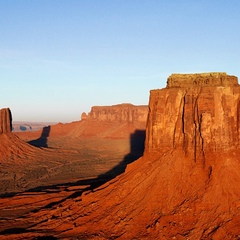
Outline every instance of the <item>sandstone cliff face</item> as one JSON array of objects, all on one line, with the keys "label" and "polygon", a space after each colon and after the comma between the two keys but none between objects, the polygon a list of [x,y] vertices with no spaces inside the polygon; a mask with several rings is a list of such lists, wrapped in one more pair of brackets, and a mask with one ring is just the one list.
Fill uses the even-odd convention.
[{"label": "sandstone cliff face", "polygon": [[130,104],[118,104],[120,105],[106,106],[94,106],[92,107],[90,112],[88,115],[84,114],[82,114],[82,119],[88,119],[101,121],[120,122],[131,122],[129,123],[138,122],[146,122],[148,113],[148,106],[137,106]]},{"label": "sandstone cliff face", "polygon": [[4,108],[0,110],[0,134],[3,133],[7,133],[11,132],[12,128],[12,119],[11,112],[9,108]]},{"label": "sandstone cliff face", "polygon": [[102,138],[129,138],[131,134],[138,130],[145,131],[148,114],[148,106],[142,105],[138,106],[130,104],[117,104],[119,105],[107,106],[93,106],[88,114],[82,112],[81,119],[83,119],[79,122],[79,126],[74,128],[72,135],[79,136],[94,136]]},{"label": "sandstone cliff face", "polygon": [[[195,74],[173,75],[169,77],[167,88],[159,90],[152,90],[150,94],[149,113],[149,121],[147,127],[147,131],[146,152],[162,152],[178,148],[182,148],[186,154],[191,154],[196,159],[198,155],[204,157],[206,151],[216,152],[239,148],[240,132],[239,126],[240,122],[240,88],[235,77],[219,73],[212,74]],[[179,85],[183,85],[185,87],[178,88]]]}]

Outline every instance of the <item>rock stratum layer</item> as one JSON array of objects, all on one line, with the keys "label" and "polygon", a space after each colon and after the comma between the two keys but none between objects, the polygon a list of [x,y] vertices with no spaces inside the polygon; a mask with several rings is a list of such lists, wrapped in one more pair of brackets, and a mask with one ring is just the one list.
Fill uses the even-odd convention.
[{"label": "rock stratum layer", "polygon": [[200,87],[208,87],[210,86],[215,87],[219,87],[219,86],[223,87],[238,86],[238,78],[235,76],[230,76],[223,72],[222,73],[216,72],[212,72],[214,73],[208,73],[188,74],[173,74],[168,78],[167,83],[167,88],[174,88],[178,87],[183,88],[188,87],[192,88],[195,87],[199,88]]},{"label": "rock stratum layer", "polygon": [[0,134],[3,133],[7,133],[11,132],[12,128],[12,119],[11,112],[9,108],[4,108],[0,110]]},{"label": "rock stratum layer", "polygon": [[[149,113],[146,132],[147,135],[144,156],[128,166],[125,172],[109,182],[92,191],[76,192],[70,196],[52,204],[32,212],[8,222],[9,229],[5,231],[5,235],[15,229],[25,229],[19,234],[10,234],[6,236],[10,239],[53,236],[59,238],[106,239],[224,239],[239,239],[240,213],[240,176],[239,121],[240,87],[235,83],[236,78],[222,73],[210,73],[208,74],[201,74],[201,78],[212,79],[212,83],[206,86],[201,83],[196,87],[193,80],[200,75],[179,75],[179,82],[182,82],[183,87],[170,86],[170,80],[166,89],[154,90],[150,92]],[[223,76],[230,80],[217,86],[213,83],[219,76]],[[8,202],[8,206],[20,200],[16,197],[15,201]]]}]

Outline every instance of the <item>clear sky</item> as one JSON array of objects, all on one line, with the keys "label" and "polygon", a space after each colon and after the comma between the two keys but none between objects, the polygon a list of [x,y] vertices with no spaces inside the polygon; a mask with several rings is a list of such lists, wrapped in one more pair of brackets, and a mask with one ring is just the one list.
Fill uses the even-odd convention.
[{"label": "clear sky", "polygon": [[82,112],[89,112],[91,107],[95,105],[110,105],[122,103],[131,103],[137,105],[148,104],[149,96],[149,90],[165,87],[167,77],[173,73],[189,73],[219,71],[240,77],[240,0],[234,0],[101,0],[0,0],[0,108],[10,107],[14,121],[44,121],[67,122],[79,120]]}]

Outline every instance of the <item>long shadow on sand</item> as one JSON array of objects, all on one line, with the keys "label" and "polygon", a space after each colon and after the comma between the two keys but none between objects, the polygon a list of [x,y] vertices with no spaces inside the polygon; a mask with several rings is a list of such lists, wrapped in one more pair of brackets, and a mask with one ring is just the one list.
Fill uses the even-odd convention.
[{"label": "long shadow on sand", "polygon": [[[61,183],[53,185],[44,186],[40,186],[26,190],[24,193],[29,193],[33,192],[46,193],[59,192],[63,190],[68,191],[68,187],[78,187],[82,190],[77,190],[75,193],[67,198],[73,198],[81,195],[85,191],[93,191],[100,186],[116,177],[124,172],[128,164],[133,162],[143,155],[144,149],[145,137],[146,135],[145,130],[137,130],[132,134],[130,136],[130,152],[124,156],[123,160],[117,165],[105,173],[98,176],[99,177],[80,180],[75,182]],[[43,128],[41,138],[31,141],[31,144],[35,144],[39,147],[47,147],[47,139],[49,135],[50,130],[50,126]],[[0,195],[0,197],[11,197],[20,193],[8,193]],[[45,207],[50,207],[49,205]]]},{"label": "long shadow on sand", "polygon": [[[83,192],[91,192],[105,183],[114,178],[125,171],[127,165],[132,162],[136,160],[143,155],[144,149],[145,135],[145,131],[141,130],[136,130],[130,137],[130,153],[126,155],[120,163],[116,166],[107,172],[98,176],[97,178],[87,179],[82,180],[74,182],[65,183],[47,186],[41,186],[24,191],[24,195],[35,193],[37,192],[40,194],[48,194],[55,193],[63,191],[68,191],[72,192],[70,195],[58,201],[52,202],[46,205],[41,207],[34,210],[32,208],[31,212],[37,212],[43,209],[49,209],[56,205],[66,201],[66,199],[74,199],[80,197],[81,202],[81,196]],[[29,231],[29,226],[25,228],[12,228],[3,230],[0,235],[6,235],[15,233],[25,233]],[[44,143],[43,146],[46,146],[47,142],[47,138],[50,131],[50,126],[44,130],[45,131],[41,138],[39,138],[39,142]],[[0,197],[13,197],[16,193],[12,194],[1,195]],[[76,188],[78,190],[69,190],[70,187]],[[39,237],[35,239],[40,239]],[[51,239],[56,239],[55,237]],[[76,200],[79,201],[79,199]]]},{"label": "long shadow on sand", "polygon": [[128,164],[132,163],[133,162],[143,155],[144,149],[145,138],[146,134],[145,130],[137,130],[132,134],[130,136],[130,152],[126,155],[124,157],[122,161],[117,165],[110,170],[105,173],[100,175],[96,178],[95,178],[80,180],[76,182],[72,182],[66,183],[47,186],[41,186],[27,190],[27,192],[51,192],[64,187],[66,188],[74,186],[87,186],[76,195],[80,196],[83,191],[89,191],[89,190],[93,191],[98,187],[116,177],[124,172]]},{"label": "long shadow on sand", "polygon": [[43,128],[41,135],[39,138],[28,142],[29,144],[34,146],[37,147],[45,147],[47,148],[48,146],[47,141],[48,143],[48,138],[50,133],[51,127],[49,126],[47,126]]}]

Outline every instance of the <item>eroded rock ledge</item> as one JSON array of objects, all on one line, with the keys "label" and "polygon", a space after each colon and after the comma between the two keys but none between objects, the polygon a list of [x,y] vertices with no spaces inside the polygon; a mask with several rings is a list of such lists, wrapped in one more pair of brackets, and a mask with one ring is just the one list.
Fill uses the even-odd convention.
[{"label": "eroded rock ledge", "polygon": [[193,87],[214,86],[222,86],[226,87],[231,86],[237,86],[238,84],[238,79],[237,77],[228,75],[224,72],[210,72],[212,73],[207,73],[187,74],[172,74],[168,79],[167,84],[167,88],[180,88]]}]

